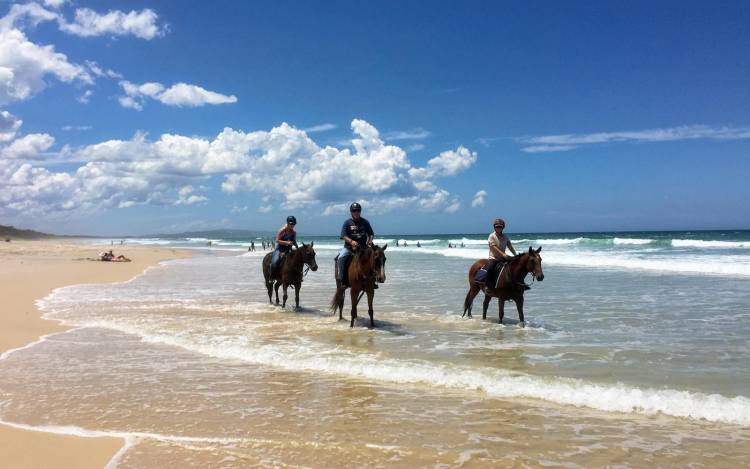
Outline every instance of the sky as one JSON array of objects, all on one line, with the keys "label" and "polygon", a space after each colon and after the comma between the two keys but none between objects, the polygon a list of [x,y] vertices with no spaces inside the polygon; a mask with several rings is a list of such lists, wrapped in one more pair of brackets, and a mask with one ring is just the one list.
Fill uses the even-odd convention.
[{"label": "sky", "polygon": [[48,0],[0,5],[0,223],[62,234],[130,235],[228,228],[274,231],[293,213],[300,233],[336,235],[352,201],[362,202],[364,215],[379,233],[487,233],[495,216],[505,218],[508,232],[750,229],[750,5],[746,2],[523,2],[309,1],[247,2],[149,1],[103,2]]}]

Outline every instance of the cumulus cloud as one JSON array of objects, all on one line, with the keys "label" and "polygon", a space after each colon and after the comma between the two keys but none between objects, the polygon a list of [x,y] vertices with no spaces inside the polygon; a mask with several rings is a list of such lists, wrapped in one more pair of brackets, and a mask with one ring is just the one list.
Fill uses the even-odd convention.
[{"label": "cumulus cloud", "polygon": [[43,153],[47,151],[54,143],[54,138],[47,134],[28,134],[11,142],[11,143],[0,150],[0,154],[3,158],[12,159],[37,159],[41,158]]},{"label": "cumulus cloud", "polygon": [[237,102],[237,98],[233,94],[229,96],[207,90],[199,86],[182,83],[178,83],[168,88],[160,83],[152,82],[137,84],[124,80],[119,83],[125,94],[118,98],[120,104],[125,107],[142,111],[144,99],[148,98],[156,100],[166,105],[182,107],[198,107],[208,104],[224,104]]},{"label": "cumulus cloud", "polygon": [[410,172],[414,177],[423,178],[432,178],[438,176],[452,176],[472,166],[477,161],[477,154],[469,150],[461,145],[457,150],[443,151],[440,155],[429,160],[426,168],[412,168]]},{"label": "cumulus cloud", "polygon": [[93,79],[84,67],[70,62],[66,55],[55,51],[52,45],[42,46],[30,42],[21,30],[0,28],[0,105],[27,99],[44,89],[46,85],[45,78],[51,76],[65,83],[78,82],[86,84],[93,84]]},{"label": "cumulus cloud", "polygon": [[131,35],[144,39],[150,40],[165,33],[165,27],[157,24],[158,16],[152,9],[144,9],[140,11],[133,10],[126,13],[122,11],[116,10],[101,14],[88,8],[80,8],[75,11],[75,19],[70,23],[61,18],[59,26],[62,31],[75,35],[83,37],[99,36],[103,35],[122,36]]},{"label": "cumulus cloud", "polygon": [[[129,140],[110,140],[77,148],[67,148],[65,157],[82,165],[70,172],[52,172],[19,160],[4,160],[0,170],[0,215],[12,215],[22,208],[28,215],[75,210],[82,211],[142,204],[163,205],[188,205],[207,201],[206,197],[194,193],[194,187],[212,178],[223,177],[222,190],[229,193],[252,192],[263,195],[263,203],[258,210],[262,212],[271,210],[270,199],[278,200],[282,208],[317,207],[329,215],[354,199],[367,201],[369,213],[380,213],[403,207],[423,211],[456,211],[461,207],[459,199],[430,181],[433,177],[453,175],[474,163],[477,155],[462,147],[443,153],[431,160],[426,168],[413,168],[404,149],[383,143],[377,129],[366,121],[355,119],[351,125],[354,135],[351,148],[321,147],[303,131],[284,123],[268,131],[247,132],[227,128],[211,139],[165,134],[152,141],[144,134],[137,134]],[[37,140],[36,154],[46,151],[53,141]],[[31,148],[31,138],[23,144]]]},{"label": "cumulus cloud", "polygon": [[487,192],[484,190],[479,190],[474,196],[471,205],[473,207],[481,207],[485,205],[485,200],[487,196]]},{"label": "cumulus cloud", "polygon": [[670,141],[704,139],[723,140],[750,139],[750,127],[693,125],[667,128],[657,128],[631,131],[603,132],[584,134],[565,134],[517,138],[518,142],[527,146],[523,147],[522,151],[530,153],[569,151],[587,145],[623,142],[629,143],[663,142]]},{"label": "cumulus cloud", "polygon": [[14,139],[18,130],[22,126],[22,121],[7,111],[0,111],[0,143],[9,141]]}]

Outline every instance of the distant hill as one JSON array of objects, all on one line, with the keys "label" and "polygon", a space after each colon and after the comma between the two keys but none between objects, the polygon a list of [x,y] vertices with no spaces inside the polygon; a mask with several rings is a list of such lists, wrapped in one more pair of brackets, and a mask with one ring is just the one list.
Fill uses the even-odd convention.
[{"label": "distant hill", "polygon": [[0,225],[0,238],[5,239],[7,238],[12,239],[36,239],[51,238],[56,236],[54,235],[40,232],[32,230],[28,230],[18,229],[12,226],[8,226]]},{"label": "distant hill", "polygon": [[178,233],[162,234],[150,234],[137,237],[150,238],[162,238],[167,239],[190,238],[224,239],[225,240],[236,239],[240,240],[253,239],[259,237],[273,237],[275,233],[268,231],[242,230],[240,229],[220,229],[218,230],[194,231]]}]

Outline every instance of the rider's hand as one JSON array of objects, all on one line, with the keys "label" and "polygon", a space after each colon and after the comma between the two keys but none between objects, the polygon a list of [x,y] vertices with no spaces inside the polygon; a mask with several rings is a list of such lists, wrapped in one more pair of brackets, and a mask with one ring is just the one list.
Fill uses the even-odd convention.
[{"label": "rider's hand", "polygon": [[357,248],[358,246],[358,245],[357,241],[353,240],[352,239],[351,243],[350,243],[353,248]]}]

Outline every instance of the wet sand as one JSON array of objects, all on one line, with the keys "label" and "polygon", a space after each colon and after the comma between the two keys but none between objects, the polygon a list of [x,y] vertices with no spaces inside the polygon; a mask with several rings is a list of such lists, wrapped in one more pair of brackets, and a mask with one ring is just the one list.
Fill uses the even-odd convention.
[{"label": "wet sand", "polygon": [[[3,299],[0,309],[0,356],[15,348],[23,347],[37,340],[42,336],[66,330],[65,326],[53,321],[43,320],[34,303],[54,289],[67,285],[85,283],[107,283],[127,280],[163,260],[188,256],[184,251],[125,246],[113,246],[115,254],[123,254],[133,262],[118,263],[91,261],[86,258],[96,258],[105,247],[81,245],[59,240],[17,241],[0,243],[0,295]],[[16,468],[77,467],[104,467],[123,445],[123,440],[119,438],[86,438],[23,430],[0,424],[0,457],[3,467]]]}]

